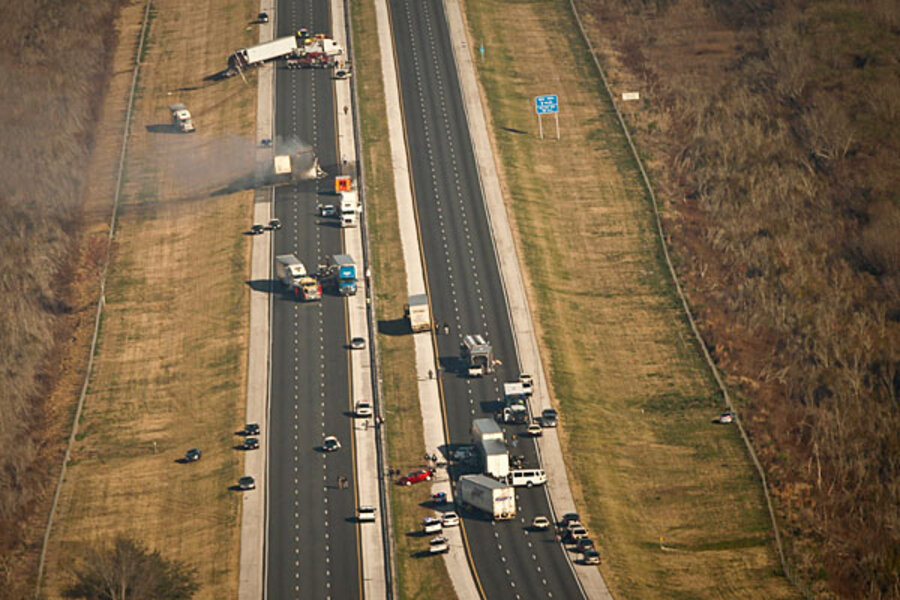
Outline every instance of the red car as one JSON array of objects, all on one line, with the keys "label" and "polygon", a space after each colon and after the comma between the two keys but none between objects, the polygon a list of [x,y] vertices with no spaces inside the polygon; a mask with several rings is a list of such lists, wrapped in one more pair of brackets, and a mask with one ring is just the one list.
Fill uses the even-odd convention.
[{"label": "red car", "polygon": [[409,473],[398,480],[397,484],[409,486],[415,483],[431,480],[433,476],[434,472],[432,469],[425,469],[412,472]]}]

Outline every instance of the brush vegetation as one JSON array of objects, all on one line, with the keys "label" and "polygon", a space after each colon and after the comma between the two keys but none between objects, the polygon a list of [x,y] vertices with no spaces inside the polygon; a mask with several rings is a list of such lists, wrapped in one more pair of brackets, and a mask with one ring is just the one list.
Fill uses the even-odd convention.
[{"label": "brush vegetation", "polygon": [[0,316],[0,539],[0,597],[24,597],[29,571],[21,562],[27,526],[44,509],[55,478],[45,462],[51,459],[56,467],[60,439],[52,438],[48,421],[54,419],[46,397],[60,369],[56,360],[82,310],[90,320],[92,305],[74,300],[69,290],[75,276],[73,257],[78,242],[83,189],[98,113],[111,71],[112,54],[116,46],[115,20],[121,1],[100,0],[84,3],[49,0],[42,2],[5,2],[0,27],[0,138]]},{"label": "brush vegetation", "polygon": [[614,93],[641,91],[641,103],[622,103],[666,206],[665,220],[692,303],[716,359],[742,397],[742,413],[767,472],[787,539],[790,563],[817,598],[900,598],[900,202],[900,147],[900,5],[886,0],[749,1],[739,2],[582,0],[578,4],[611,77]]}]

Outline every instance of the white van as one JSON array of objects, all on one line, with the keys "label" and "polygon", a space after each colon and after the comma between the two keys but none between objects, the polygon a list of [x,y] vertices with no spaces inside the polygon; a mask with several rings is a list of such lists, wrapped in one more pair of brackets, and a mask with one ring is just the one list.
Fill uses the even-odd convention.
[{"label": "white van", "polygon": [[541,485],[546,483],[547,479],[546,472],[542,469],[522,469],[510,471],[509,478],[509,483],[513,486],[525,486],[530,488],[534,485]]}]

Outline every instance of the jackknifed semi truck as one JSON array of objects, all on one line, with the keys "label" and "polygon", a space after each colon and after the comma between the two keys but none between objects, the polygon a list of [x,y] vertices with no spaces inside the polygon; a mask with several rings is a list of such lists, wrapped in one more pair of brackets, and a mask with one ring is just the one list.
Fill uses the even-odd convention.
[{"label": "jackknifed semi truck", "polygon": [[304,265],[296,255],[292,254],[276,255],[275,262],[275,273],[277,280],[287,288],[292,288],[295,283],[307,276],[307,271]]},{"label": "jackknifed semi truck", "polygon": [[298,47],[298,41],[296,36],[288,36],[237,50],[229,58],[226,76],[232,76],[243,70],[260,66],[267,62],[290,56]]},{"label": "jackknifed semi truck", "polygon": [[325,68],[346,66],[338,58],[345,53],[340,44],[325,34],[308,35],[299,33],[298,34],[279,38],[235,51],[228,59],[228,67],[224,72],[224,76],[230,77],[248,69],[257,67],[272,61],[284,59],[287,68]]},{"label": "jackknifed semi truck", "polygon": [[487,513],[495,520],[508,520],[516,517],[516,506],[514,489],[509,484],[501,482],[484,475],[464,475],[459,478],[456,489],[457,499],[464,506],[469,506]]}]

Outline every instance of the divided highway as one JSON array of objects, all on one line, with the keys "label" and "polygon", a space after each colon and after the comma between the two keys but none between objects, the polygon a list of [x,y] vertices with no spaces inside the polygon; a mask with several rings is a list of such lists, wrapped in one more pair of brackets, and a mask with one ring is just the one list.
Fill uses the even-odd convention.
[{"label": "divided highway", "polygon": [[[450,334],[436,336],[442,372],[441,381],[448,435],[451,444],[470,444],[471,419],[493,415],[502,396],[502,382],[517,379],[519,369],[498,268],[474,160],[442,3],[413,0],[391,0],[390,4],[415,195],[434,320],[450,327]],[[465,531],[481,592],[488,598],[576,598],[584,596],[561,546],[555,541],[553,531],[534,533],[527,526],[535,515],[551,515],[546,492],[541,488],[517,488],[518,517],[515,521],[493,523],[476,514],[465,514]],[[483,379],[469,380],[457,374],[460,336],[470,333],[483,333],[494,346],[495,354],[503,363],[496,373]],[[534,442],[521,436],[524,426],[506,428],[512,454],[525,455],[526,465],[538,465]]]},{"label": "divided highway", "polygon": [[[355,519],[354,459],[346,304],[345,299],[326,293],[321,302],[298,303],[278,291],[272,294],[272,321],[271,388],[269,413],[268,504],[265,589],[267,598],[359,598],[363,594],[358,529]],[[277,69],[275,100],[276,147],[294,139],[311,145],[329,177],[276,189],[274,211],[284,227],[275,233],[273,255],[295,253],[311,271],[344,248],[337,220],[319,218],[315,211],[323,193],[333,190],[336,158],[334,91],[330,70],[311,69],[295,70]],[[329,3],[325,0],[278,0],[276,37],[290,36],[303,26],[313,33],[330,32]],[[326,435],[336,435],[344,447],[336,453],[323,453],[317,449]],[[339,489],[338,477],[348,477],[349,489]]]}]

